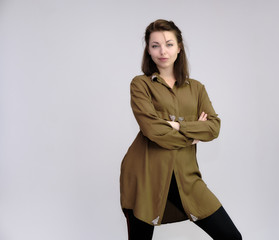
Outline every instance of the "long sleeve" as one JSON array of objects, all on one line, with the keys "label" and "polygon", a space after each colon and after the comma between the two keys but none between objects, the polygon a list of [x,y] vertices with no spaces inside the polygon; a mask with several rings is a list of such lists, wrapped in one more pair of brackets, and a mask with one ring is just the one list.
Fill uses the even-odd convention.
[{"label": "long sleeve", "polygon": [[220,128],[220,124],[221,120],[219,119],[217,114],[215,112],[204,86],[202,84],[202,88],[199,95],[198,106],[199,117],[202,112],[205,112],[207,115],[207,121],[188,121],[190,122],[184,121],[180,122],[180,132],[185,136],[189,138],[197,139],[203,141],[210,141],[218,137]]},{"label": "long sleeve", "polygon": [[177,149],[189,146],[192,144],[193,139],[189,138],[189,137],[182,134],[178,131],[172,128],[170,124],[165,120],[159,117],[152,103],[152,99],[147,87],[146,83],[139,78],[135,78],[132,82],[130,87],[131,95],[131,106],[136,119],[139,125],[141,132],[149,139],[164,148],[172,150],[173,149]]}]

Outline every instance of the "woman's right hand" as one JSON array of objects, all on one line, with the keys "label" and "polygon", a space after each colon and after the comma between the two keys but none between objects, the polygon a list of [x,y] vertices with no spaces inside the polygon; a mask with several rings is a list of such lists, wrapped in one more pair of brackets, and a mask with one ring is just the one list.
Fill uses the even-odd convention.
[{"label": "woman's right hand", "polygon": [[[207,114],[204,112],[202,112],[198,120],[199,121],[207,121]],[[200,141],[196,139],[194,139],[194,142],[193,140],[192,145],[195,144],[196,144]]]}]

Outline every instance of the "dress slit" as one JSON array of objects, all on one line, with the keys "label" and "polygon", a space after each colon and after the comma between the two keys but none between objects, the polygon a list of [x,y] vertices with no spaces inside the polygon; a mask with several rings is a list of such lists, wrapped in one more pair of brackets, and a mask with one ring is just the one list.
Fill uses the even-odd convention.
[{"label": "dress slit", "polygon": [[178,188],[175,175],[173,171],[171,181],[168,194],[167,201],[163,217],[162,222],[163,223],[170,223],[179,221],[183,221],[189,219],[186,213],[182,204],[181,199]]}]

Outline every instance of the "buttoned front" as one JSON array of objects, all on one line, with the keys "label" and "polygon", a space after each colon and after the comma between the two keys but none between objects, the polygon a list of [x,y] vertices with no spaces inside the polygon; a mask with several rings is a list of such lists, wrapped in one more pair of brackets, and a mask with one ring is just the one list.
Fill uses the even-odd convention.
[{"label": "buttoned front", "polygon": [[[170,222],[180,221],[185,219],[173,205],[167,203],[167,197],[171,178],[174,171],[182,204],[189,219],[193,221],[205,218],[215,212],[221,205],[219,201],[207,187],[202,179],[196,159],[196,145],[192,144],[193,140],[210,141],[219,136],[220,120],[215,112],[205,89],[201,83],[193,79],[189,79],[179,88],[175,85],[171,89],[158,73],[151,76],[140,75],[133,79],[130,86],[131,94],[131,106],[136,119],[139,125],[140,130],[134,141],[128,150],[121,164],[120,189],[122,208],[132,209],[136,217],[147,223],[154,225]],[[167,121],[177,121],[181,124],[179,131],[175,130]],[[207,113],[207,121],[197,121],[202,112]]]}]

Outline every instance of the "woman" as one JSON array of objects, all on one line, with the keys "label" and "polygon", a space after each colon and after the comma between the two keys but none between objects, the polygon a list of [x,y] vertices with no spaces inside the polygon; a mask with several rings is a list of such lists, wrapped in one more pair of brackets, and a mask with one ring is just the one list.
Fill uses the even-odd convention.
[{"label": "woman", "polygon": [[146,45],[143,56],[142,69],[144,75],[135,77],[131,83],[131,104],[133,112],[140,128],[138,135],[126,153],[121,166],[120,187],[122,208],[127,219],[129,240],[139,239],[144,240],[152,239],[154,226],[166,223],[176,222],[189,219],[210,235],[213,239],[232,240],[242,239],[241,235],[234,225],[219,201],[203,182],[196,158],[196,144],[200,141],[210,141],[218,137],[220,126],[220,121],[212,106],[204,86],[199,82],[189,78],[188,67],[181,31],[172,21],[158,20],[149,25],[146,29],[145,36]]}]

